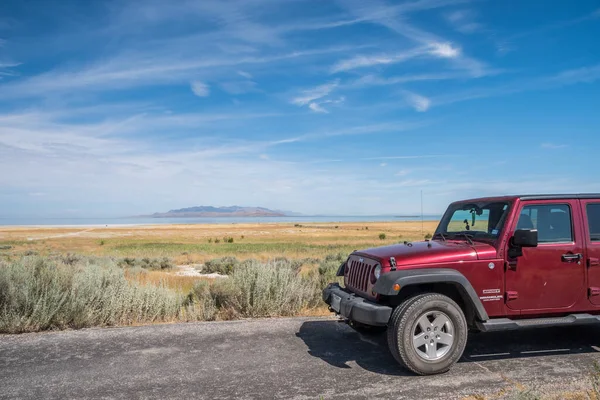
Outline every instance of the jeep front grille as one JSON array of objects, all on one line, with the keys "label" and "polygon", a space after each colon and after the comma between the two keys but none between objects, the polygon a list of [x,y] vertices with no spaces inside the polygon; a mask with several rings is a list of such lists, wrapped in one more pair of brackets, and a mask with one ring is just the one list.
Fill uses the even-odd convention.
[{"label": "jeep front grille", "polygon": [[378,263],[374,261],[361,256],[351,255],[348,261],[349,271],[347,275],[345,284],[347,288],[356,291],[361,292],[369,296],[372,296],[370,292],[371,286],[370,280],[374,269]]}]

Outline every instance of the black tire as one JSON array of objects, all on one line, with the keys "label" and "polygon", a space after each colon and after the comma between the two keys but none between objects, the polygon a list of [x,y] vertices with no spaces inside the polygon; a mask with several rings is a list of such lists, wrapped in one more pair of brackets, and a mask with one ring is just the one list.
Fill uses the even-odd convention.
[{"label": "black tire", "polygon": [[[396,360],[404,367],[419,375],[429,375],[442,373],[447,371],[459,360],[463,353],[466,345],[468,334],[468,327],[463,311],[451,298],[437,293],[424,293],[408,299],[395,309],[390,319],[387,336],[389,349]],[[436,316],[436,312],[444,314],[450,322],[453,330],[452,335],[452,344],[444,348],[445,354],[438,359],[428,360],[419,355],[419,349],[413,346],[413,339],[418,319],[430,313]],[[436,342],[435,349],[438,346]]]}]

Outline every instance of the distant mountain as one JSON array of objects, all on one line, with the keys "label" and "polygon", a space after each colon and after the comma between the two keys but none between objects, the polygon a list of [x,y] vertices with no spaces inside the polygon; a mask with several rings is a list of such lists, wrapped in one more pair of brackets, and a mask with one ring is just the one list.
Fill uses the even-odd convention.
[{"label": "distant mountain", "polygon": [[288,216],[289,214],[285,212],[259,207],[246,207],[234,206],[224,207],[202,206],[195,206],[186,208],[171,210],[164,213],[155,213],[151,215],[151,217],[158,218],[169,218],[184,217],[188,218],[195,217],[273,217]]}]

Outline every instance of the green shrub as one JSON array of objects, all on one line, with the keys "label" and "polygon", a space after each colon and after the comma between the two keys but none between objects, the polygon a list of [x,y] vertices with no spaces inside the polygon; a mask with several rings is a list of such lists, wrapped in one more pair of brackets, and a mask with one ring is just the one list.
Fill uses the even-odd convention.
[{"label": "green shrub", "polygon": [[210,237],[208,240],[208,243],[212,243],[213,241],[212,237],[211,239]]},{"label": "green shrub", "polygon": [[318,271],[319,281],[319,285],[321,289],[325,287],[328,283],[335,282],[341,283],[341,279],[335,275],[336,274],[341,264],[347,259],[347,255],[343,253],[338,253],[327,255],[319,264]]},{"label": "green shrub", "polygon": [[255,317],[288,316],[296,315],[302,310],[308,307],[313,307],[319,304],[315,295],[320,289],[314,279],[304,277],[296,272],[291,266],[281,262],[272,261],[267,263],[262,263],[255,261],[250,261],[234,269],[229,279],[218,280],[213,284],[212,291],[216,305],[231,316],[238,317]]},{"label": "green shrub", "polygon": [[8,245],[0,245],[0,250],[8,250],[12,249],[12,246]]},{"label": "green shrub", "polygon": [[218,311],[215,299],[211,291],[211,283],[205,280],[201,280],[195,283],[184,304],[186,313],[188,314],[189,319],[194,319],[206,321],[213,320],[215,319]]},{"label": "green shrub", "polygon": [[432,238],[432,234],[431,233],[427,233],[424,235],[424,239],[428,240]]},{"label": "green shrub", "polygon": [[130,257],[125,257],[117,262],[117,265],[122,268],[142,268],[148,270],[166,270],[174,268],[172,260],[166,257],[160,258],[153,258],[151,259],[146,257],[141,259],[138,259]]},{"label": "green shrub", "polygon": [[240,265],[240,261],[236,257],[232,257],[228,257],[218,258],[207,261],[204,265],[203,272],[208,273],[217,273],[223,275],[230,275],[236,267]]},{"label": "green shrub", "polygon": [[176,292],[161,286],[144,286],[128,281],[121,270],[109,259],[96,260],[92,259],[78,260],[71,264],[67,264],[61,261],[36,257],[26,257],[14,262],[0,262],[0,332],[13,333],[51,329],[78,328],[93,326],[121,325],[137,323],[173,320],[179,316],[183,297]]},{"label": "green shrub", "polygon": [[384,233],[380,233],[379,235],[379,239],[381,240],[385,240],[386,238],[386,234]]},{"label": "green shrub", "polygon": [[100,246],[104,246],[106,242],[104,241],[106,240],[100,240],[99,243]]}]

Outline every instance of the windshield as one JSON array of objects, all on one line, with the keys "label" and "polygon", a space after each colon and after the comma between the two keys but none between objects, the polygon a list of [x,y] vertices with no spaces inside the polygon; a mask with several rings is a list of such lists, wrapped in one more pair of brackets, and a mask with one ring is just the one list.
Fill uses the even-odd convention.
[{"label": "windshield", "polygon": [[503,201],[501,202],[456,203],[450,206],[444,215],[435,233],[434,238],[447,239],[445,238],[473,240],[483,239],[486,240],[495,240],[501,232],[507,217],[509,206],[509,202]]}]

